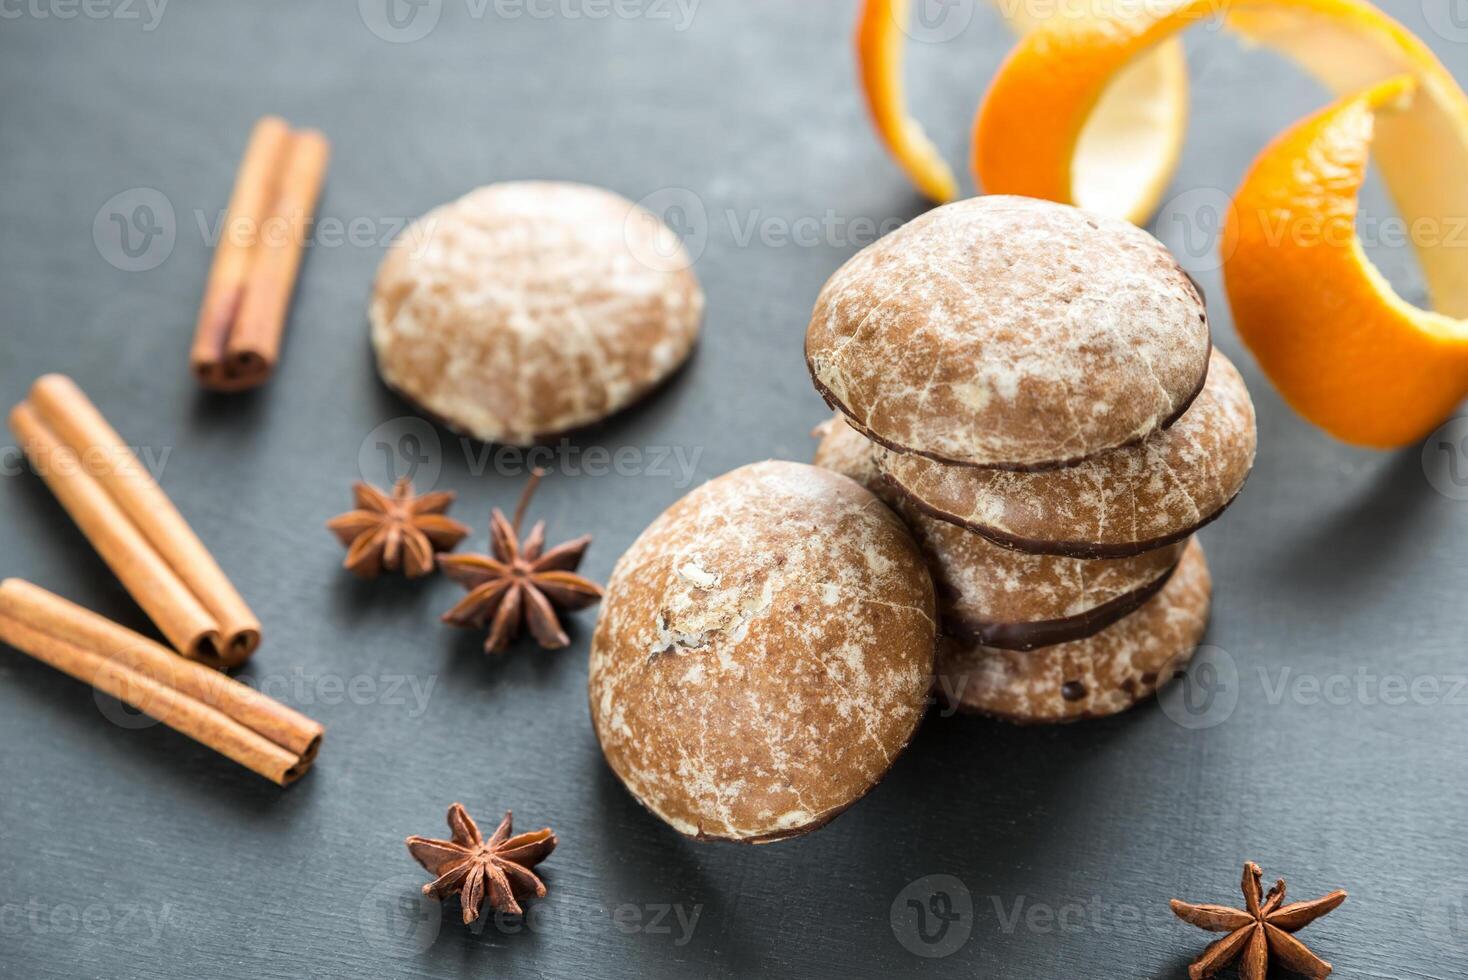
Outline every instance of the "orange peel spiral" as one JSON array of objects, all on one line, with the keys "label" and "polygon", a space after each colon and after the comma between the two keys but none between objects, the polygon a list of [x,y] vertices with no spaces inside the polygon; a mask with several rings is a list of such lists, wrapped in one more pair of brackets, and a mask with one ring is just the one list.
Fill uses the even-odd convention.
[{"label": "orange peel spiral", "polygon": [[[1080,141],[1075,193],[1083,207],[1141,223],[1151,214],[1175,171],[1186,126],[1188,92],[1185,56],[1180,42],[1166,41],[1122,69],[1094,110],[1092,122]],[[911,17],[911,0],[865,0],[858,19],[855,42],[861,89],[880,140],[914,185],[931,200],[943,204],[960,196],[958,178],[908,109],[903,76],[907,26]],[[1051,8],[1044,17],[1017,0],[993,0],[1011,28],[1022,35],[1064,15],[1061,7]],[[1118,165],[1123,159],[1131,163],[1123,175]]]},{"label": "orange peel spiral", "polygon": [[[1129,66],[1198,21],[1220,15],[1228,28],[1290,57],[1340,97],[1340,102],[1290,129],[1262,154],[1237,193],[1222,243],[1227,291],[1238,331],[1288,402],[1309,419],[1347,442],[1383,448],[1412,443],[1453,410],[1468,391],[1468,249],[1443,230],[1468,215],[1468,96],[1423,42],[1366,0],[1107,0],[1107,14],[1049,19],[1022,37],[997,73],[975,120],[974,169],[985,190],[1077,203],[1086,167],[1111,166],[1110,186],[1137,185],[1149,166],[1138,153],[1099,160],[1084,154],[1084,136]],[[1368,156],[1377,164],[1411,238],[1432,299],[1432,312],[1403,302],[1370,262],[1356,232],[1357,198]],[[1301,235],[1305,226],[1321,226],[1330,235]]]}]

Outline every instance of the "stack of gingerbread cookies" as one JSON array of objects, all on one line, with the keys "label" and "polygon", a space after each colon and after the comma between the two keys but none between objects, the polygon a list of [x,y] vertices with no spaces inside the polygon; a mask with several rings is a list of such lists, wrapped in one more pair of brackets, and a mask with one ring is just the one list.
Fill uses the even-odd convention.
[{"label": "stack of gingerbread cookies", "polygon": [[816,462],[865,484],[905,519],[927,558],[938,588],[942,630],[937,665],[939,693],[962,707],[1018,721],[1053,722],[1112,714],[1150,695],[1188,660],[1206,628],[1211,590],[1208,568],[1192,533],[1217,517],[1239,492],[1253,463],[1256,436],[1252,403],[1239,373],[1211,344],[1204,298],[1164,246],[1135,226],[1061,205],[1018,197],[988,196],[934,209],[856,255],[832,276],[818,298],[806,339],[806,357],[816,387],[839,414],[823,426]]}]

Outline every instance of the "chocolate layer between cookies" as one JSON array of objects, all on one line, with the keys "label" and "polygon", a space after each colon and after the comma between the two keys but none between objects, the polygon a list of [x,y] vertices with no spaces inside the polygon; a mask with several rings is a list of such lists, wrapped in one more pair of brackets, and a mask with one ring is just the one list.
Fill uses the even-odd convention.
[{"label": "chocolate layer between cookies", "polygon": [[1089,636],[1131,612],[1160,590],[1186,546],[1180,542],[1130,558],[1090,560],[1027,554],[1005,548],[965,529],[922,512],[882,475],[875,462],[879,449],[839,415],[818,427],[821,440],[815,454],[815,464],[843,473],[868,487],[908,524],[924,554],[935,581],[944,631],[990,645],[1026,650]]},{"label": "chocolate layer between cookies", "polygon": [[1121,712],[1151,695],[1187,664],[1206,629],[1211,599],[1211,580],[1201,546],[1192,540],[1176,570],[1159,594],[1129,615],[1089,638],[1024,652],[994,648],[947,637],[939,641],[937,695],[956,707],[1022,723],[1056,723],[1099,717]]},{"label": "chocolate layer between cookies", "polygon": [[1085,558],[1132,557],[1183,540],[1219,516],[1240,491],[1252,466],[1256,447],[1255,413],[1244,381],[1226,355],[1214,350],[1205,390],[1176,424],[1135,446],[1108,452],[1070,468],[1028,473],[948,466],[920,456],[879,451],[877,464],[914,505],[929,515],[981,534],[998,544],[1029,553]]}]

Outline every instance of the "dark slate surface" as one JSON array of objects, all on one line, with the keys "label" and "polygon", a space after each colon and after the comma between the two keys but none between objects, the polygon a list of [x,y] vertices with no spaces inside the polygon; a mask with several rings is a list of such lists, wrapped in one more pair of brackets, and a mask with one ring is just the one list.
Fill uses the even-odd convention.
[{"label": "dark slate surface", "polygon": [[[691,484],[761,457],[809,458],[808,428],[825,416],[799,356],[804,321],[819,285],[860,243],[922,207],[870,137],[851,80],[848,4],[706,1],[691,8],[628,0],[617,17],[592,0],[521,5],[428,0],[397,44],[376,0],[300,3],[94,4],[34,0],[1,20],[0,391],[9,404],[44,370],[73,373],[128,439],[166,457],[161,480],[266,622],[268,643],[242,675],[327,723],[330,735],[314,773],[284,793],[161,727],[141,727],[80,685],[8,650],[0,658],[0,974],[14,977],[912,975],[1052,978],[1177,975],[1207,937],[1169,919],[1168,897],[1234,902],[1243,859],[1290,877],[1299,898],[1346,886],[1352,899],[1306,935],[1343,977],[1468,977],[1468,841],[1464,837],[1468,514],[1444,448],[1375,455],[1338,446],[1291,415],[1238,346],[1201,218],[1270,135],[1323,100],[1291,67],[1206,30],[1194,31],[1195,118],[1175,194],[1158,227],[1211,292],[1218,344],[1239,361],[1260,409],[1259,465],[1241,501],[1204,536],[1218,589],[1200,714],[1148,705],[1117,720],[1032,731],[976,719],[933,718],[876,793],[809,839],[756,850],[685,841],[640,810],[605,769],[588,724],[584,679],[590,615],[577,621],[573,649],[484,660],[473,637],[436,624],[456,587],[351,581],[322,522],[345,507],[354,477],[384,478],[378,442],[401,447],[453,490],[482,547],[488,507],[514,501],[520,464],[419,424],[374,378],[363,307],[384,238],[404,220],[489,180],[532,177],[584,180],[660,204],[704,245],[697,267],[709,298],[704,340],[692,364],[647,404],[578,439],[577,448],[636,449],[631,474],[561,453],[537,503],[556,536],[596,532],[586,571],[600,579],[644,525]],[[336,150],[321,211],[354,241],[317,244],[307,257],[281,373],[266,392],[230,400],[200,396],[183,367],[210,239],[251,121],[268,110],[327,130]],[[423,876],[401,846],[407,833],[436,834],[456,798],[487,822],[511,806],[527,828],[553,823],[564,842],[546,869],[552,892],[526,924],[492,923],[475,934],[415,895]],[[143,630],[149,625],[10,448],[0,486],[0,572],[26,577]],[[913,51],[914,97],[950,159],[963,159],[971,110],[1009,40],[988,7],[957,4],[971,22],[954,40]],[[1467,78],[1468,49],[1438,0],[1388,5]],[[147,203],[165,234],[130,259],[109,216],[131,217]],[[1422,295],[1401,253],[1375,250],[1409,297]]]}]

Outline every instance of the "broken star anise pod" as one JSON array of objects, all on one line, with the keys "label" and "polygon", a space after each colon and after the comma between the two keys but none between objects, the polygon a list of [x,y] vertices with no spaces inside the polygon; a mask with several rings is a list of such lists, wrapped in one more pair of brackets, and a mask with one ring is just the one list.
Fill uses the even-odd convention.
[{"label": "broken star anise pod", "polygon": [[444,515],[456,496],[449,490],[414,496],[410,479],[404,477],[397,480],[390,496],[364,482],[354,483],[353,490],[356,509],[329,520],[327,526],[349,550],[343,566],[363,578],[374,578],[381,572],[402,570],[408,578],[420,577],[434,570],[434,552],[454,548],[471,531],[467,526]]},{"label": "broken star anise pod", "polygon": [[468,595],[441,617],[444,622],[457,626],[489,629],[484,648],[487,653],[502,653],[519,634],[523,622],[543,649],[560,649],[571,642],[560,623],[559,613],[578,610],[596,603],[603,594],[599,585],[575,573],[592,538],[588,534],[546,551],[544,547],[545,522],[537,522],[522,542],[519,533],[524,512],[543,473],[536,469],[522,494],[512,522],[496,507],[491,516],[492,555],[440,555],[438,561],[445,574],[469,590]]},{"label": "broken star anise pod", "polygon": [[545,897],[546,887],[540,878],[530,870],[551,854],[559,840],[549,827],[511,837],[512,814],[508,811],[492,835],[486,840],[461,803],[453,803],[446,818],[453,835],[449,841],[410,835],[405,842],[412,856],[437,879],[423,887],[423,893],[443,900],[456,893],[460,895],[463,923],[468,924],[476,921],[486,894],[492,909],[518,915],[523,912],[516,895]]},{"label": "broken star anise pod", "polygon": [[1189,977],[1195,980],[1211,977],[1235,961],[1239,962],[1238,974],[1241,980],[1265,980],[1271,960],[1304,977],[1321,980],[1331,973],[1332,966],[1314,954],[1292,934],[1340,905],[1347,897],[1347,892],[1338,890],[1313,901],[1282,905],[1286,890],[1285,881],[1280,878],[1261,901],[1262,869],[1250,861],[1244,867],[1242,886],[1245,902],[1244,910],[1217,905],[1187,903],[1175,899],[1170,902],[1171,910],[1182,920],[1206,930],[1229,934],[1209,945],[1189,969]]}]

